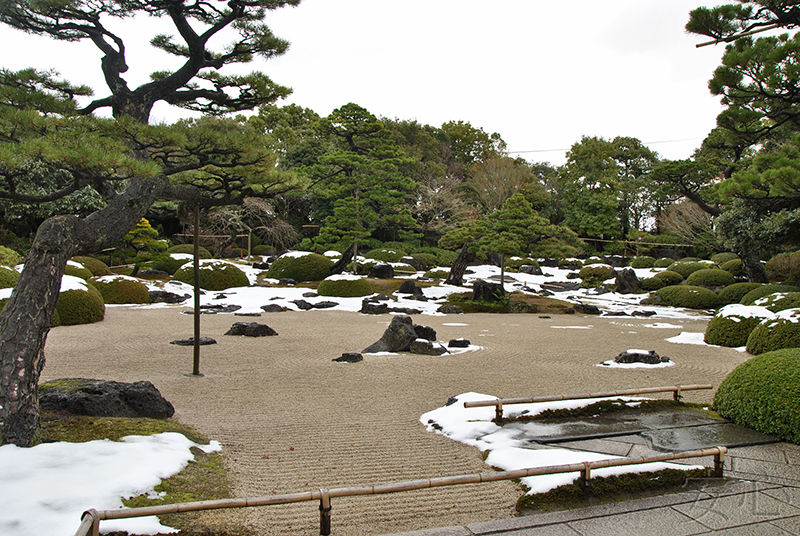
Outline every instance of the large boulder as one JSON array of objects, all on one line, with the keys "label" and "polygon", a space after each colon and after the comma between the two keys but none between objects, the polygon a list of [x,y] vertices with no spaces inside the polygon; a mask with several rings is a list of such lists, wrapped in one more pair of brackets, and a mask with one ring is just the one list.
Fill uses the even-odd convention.
[{"label": "large boulder", "polygon": [[398,315],[393,318],[391,323],[382,336],[380,340],[364,349],[362,353],[395,352],[404,351],[408,349],[412,341],[417,340],[417,335],[410,317],[406,315]]},{"label": "large boulder", "polygon": [[498,283],[493,283],[482,280],[475,280],[473,287],[473,292],[472,301],[496,302],[499,301],[503,298],[504,294],[502,285]]},{"label": "large boulder", "polygon": [[407,280],[402,283],[397,292],[399,294],[409,294],[415,296],[424,296],[422,288],[415,284],[415,282],[411,280]]},{"label": "large boulder", "polygon": [[633,363],[656,364],[665,363],[670,361],[668,357],[664,356],[660,356],[654,351],[650,350],[650,351],[634,349],[631,349],[619,354],[615,359],[616,363],[627,364]]},{"label": "large boulder", "polygon": [[382,263],[373,265],[370,269],[368,277],[376,279],[392,279],[394,276],[394,267],[391,265]]},{"label": "large boulder", "polygon": [[253,322],[236,322],[231,327],[224,335],[232,335],[253,337],[276,336],[279,334],[275,330],[264,324]]},{"label": "large boulder", "polygon": [[143,417],[161,419],[172,417],[174,413],[174,408],[149,381],[140,381],[132,383],[86,379],[67,379],[45,383],[40,386],[39,405],[41,409],[55,411],[65,411],[71,414],[110,417]]},{"label": "large boulder", "polygon": [[642,292],[641,282],[636,275],[635,271],[630,268],[626,268],[619,271],[615,271],[615,284],[619,293],[624,294],[633,294]]}]

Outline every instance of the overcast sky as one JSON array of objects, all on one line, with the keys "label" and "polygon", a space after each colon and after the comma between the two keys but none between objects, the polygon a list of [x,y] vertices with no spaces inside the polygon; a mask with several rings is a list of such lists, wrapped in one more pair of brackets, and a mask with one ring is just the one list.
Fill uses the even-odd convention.
[{"label": "overcast sky", "polygon": [[[267,62],[258,60],[246,68],[262,70],[276,82],[295,89],[288,101],[310,108],[323,116],[351,101],[379,116],[413,120],[436,126],[450,120],[462,120],[504,137],[509,151],[530,160],[564,164],[564,152],[583,136],[636,136],[665,158],[687,158],[714,126],[721,104],[709,92],[706,84],[720,60],[725,45],[695,48],[704,39],[684,33],[690,9],[722,3],[714,0],[572,0],[568,2],[522,0],[303,0],[299,7],[270,12],[267,22],[276,34],[293,43],[285,56]],[[32,37],[1,27],[0,42],[5,52],[1,66],[15,69],[30,66],[54,68],[72,82],[90,83],[99,95],[106,95],[99,73],[99,53],[90,43],[68,44]],[[138,53],[149,46],[129,43],[129,85],[142,82],[154,67],[160,69],[159,54]],[[121,31],[148,40],[156,23],[149,19],[125,22]],[[172,120],[184,113],[158,108],[153,119]]]}]

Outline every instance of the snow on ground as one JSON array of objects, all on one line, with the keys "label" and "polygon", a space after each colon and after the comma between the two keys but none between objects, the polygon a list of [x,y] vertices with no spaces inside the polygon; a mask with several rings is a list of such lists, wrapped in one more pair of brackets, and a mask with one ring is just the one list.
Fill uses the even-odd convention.
[{"label": "snow on ground", "polygon": [[[0,526],[0,534],[7,536],[72,536],[80,524],[82,512],[89,506],[103,511],[122,507],[121,499],[148,493],[164,479],[180,471],[193,457],[190,447],[197,447],[206,452],[218,451],[221,447],[216,440],[205,446],[195,444],[179,433],[163,433],[151,436],[130,436],[118,441],[100,440],[83,443],[46,443],[30,448],[21,448],[14,445],[0,446]],[[152,534],[175,531],[161,525],[155,516],[127,520],[105,521],[101,523],[101,531],[127,531],[138,534]]]},{"label": "snow on ground", "polygon": [[[620,457],[584,451],[574,451],[561,448],[526,448],[527,442],[522,438],[523,432],[518,429],[503,428],[492,422],[495,410],[494,406],[464,408],[463,403],[469,401],[496,400],[494,396],[470,392],[458,395],[451,404],[423,414],[419,421],[427,427],[428,431],[435,431],[451,439],[477,448],[482,451],[490,451],[486,459],[487,465],[509,471],[528,468],[570,464],[616,458]],[[512,406],[514,410],[507,416],[534,415],[548,409],[572,409],[588,405],[606,399],[586,399],[506,406],[507,412]],[[579,477],[579,472],[555,474],[522,478],[521,482],[531,490],[527,494],[543,493],[559,486],[569,484]],[[596,469],[591,474],[598,476],[607,476],[625,473],[658,471],[666,468],[687,469],[700,467],[658,462],[645,464]],[[616,397],[623,400],[644,400],[640,398]]]}]

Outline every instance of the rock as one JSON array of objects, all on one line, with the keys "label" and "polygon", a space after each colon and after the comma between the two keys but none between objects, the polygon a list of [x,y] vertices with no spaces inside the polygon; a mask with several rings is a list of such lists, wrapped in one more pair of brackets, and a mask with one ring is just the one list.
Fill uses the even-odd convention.
[{"label": "rock", "polygon": [[281,278],[278,283],[279,285],[286,286],[293,286],[297,284],[297,283],[294,279],[288,278]]},{"label": "rock", "polygon": [[168,303],[172,304],[176,303],[180,303],[192,297],[189,294],[181,295],[166,291],[160,290],[149,290],[150,303]]},{"label": "rock", "polygon": [[[176,340],[169,342],[172,344],[182,346],[194,346],[194,337],[189,337],[188,339]],[[217,344],[217,341],[212,338],[206,337],[201,336],[199,342],[200,346],[205,345]]]},{"label": "rock", "polygon": [[447,352],[446,348],[438,344],[434,345],[431,341],[423,339],[416,339],[410,343],[408,350],[412,353],[424,355],[441,355]]},{"label": "rock", "polygon": [[573,309],[578,313],[590,315],[599,315],[603,312],[597,307],[589,304],[578,303],[573,305]]},{"label": "rock", "polygon": [[655,306],[662,305],[663,301],[661,297],[657,294],[652,294],[647,298],[645,298],[638,303],[641,305],[648,305]]},{"label": "rock", "polygon": [[603,257],[604,263],[616,268],[623,268],[627,266],[630,259],[619,255],[609,255]]},{"label": "rock", "polygon": [[202,313],[210,314],[223,313],[231,313],[243,308],[239,305],[230,304],[228,305],[213,305],[202,305],[200,308]]},{"label": "rock", "polygon": [[514,301],[510,301],[509,304],[509,312],[514,313],[520,313],[524,314],[529,313],[539,313],[539,308],[534,304],[529,304],[524,302]]},{"label": "rock", "polygon": [[620,363],[634,363],[657,364],[667,362],[669,362],[669,358],[660,356],[654,351],[633,350],[629,350],[619,354],[615,359],[615,362]]},{"label": "rock", "polygon": [[284,308],[278,304],[269,304],[267,305],[263,305],[260,307],[263,311],[271,313],[274,312],[283,312]]},{"label": "rock", "polygon": [[216,294],[212,299],[214,300],[227,299],[227,296],[224,294]]},{"label": "rock", "polygon": [[224,335],[233,335],[253,337],[276,336],[279,334],[267,325],[253,322],[236,322],[231,327]]},{"label": "rock", "polygon": [[397,292],[399,294],[408,294],[416,296],[424,296],[422,289],[416,285],[414,281],[410,280],[407,280],[402,283]]},{"label": "rock", "polygon": [[349,353],[343,353],[340,357],[332,359],[332,361],[339,362],[354,363],[358,362],[363,361],[363,355],[360,353],[351,352]]},{"label": "rock", "polygon": [[360,311],[363,314],[385,314],[389,312],[388,304],[384,303],[375,303],[365,298],[362,302],[362,307]]},{"label": "rock", "polygon": [[171,403],[164,398],[151,382],[143,381],[128,383],[109,381],[80,379],[77,387],[65,391],[54,387],[40,391],[39,402],[40,409],[55,411],[65,411],[73,414],[110,417],[142,417],[160,419],[165,419],[173,416],[175,410]]},{"label": "rock", "polygon": [[541,266],[552,268],[557,268],[558,266],[558,259],[552,258],[545,258],[547,259],[537,260]]},{"label": "rock", "polygon": [[416,309],[412,308],[398,307],[391,307],[387,309],[391,313],[398,313],[404,315],[410,315],[421,314],[421,310]]},{"label": "rock", "polygon": [[629,316],[627,312],[621,311],[606,311],[603,315],[603,316],[610,317],[622,317]]},{"label": "rock", "polygon": [[310,298],[319,297],[318,293],[314,292],[306,292],[302,294],[303,299],[304,298]]},{"label": "rock", "polygon": [[417,325],[413,325],[417,338],[426,340],[431,341],[437,341],[437,333],[433,328],[426,326]]},{"label": "rock", "polygon": [[445,314],[463,314],[463,310],[460,306],[452,305],[441,305],[436,311]]},{"label": "rock", "polygon": [[269,269],[269,263],[265,262],[256,262],[252,264],[253,268],[261,270],[265,270]]},{"label": "rock", "polygon": [[473,285],[473,292],[472,299],[473,301],[496,302],[501,300],[504,295],[503,287],[499,284],[493,283],[482,280],[476,280]]},{"label": "rock", "polygon": [[260,317],[262,313],[253,312],[243,313],[239,312],[235,312],[233,316],[248,317]]},{"label": "rock", "polygon": [[576,279],[580,279],[580,277],[579,272],[571,272],[566,275],[566,277],[567,279],[572,280]]},{"label": "rock", "polygon": [[403,315],[394,316],[392,321],[384,333],[380,340],[364,349],[362,353],[393,352],[398,352],[407,350],[411,342],[418,339],[410,317]]},{"label": "rock", "polygon": [[636,310],[631,313],[632,316],[641,317],[649,317],[657,315],[656,311],[647,310],[643,311],[640,311]]},{"label": "rock", "polygon": [[543,290],[554,292],[564,292],[578,290],[580,289],[580,282],[545,282],[540,285]]},{"label": "rock", "polygon": [[387,295],[380,293],[379,293],[369,297],[369,300],[374,302],[383,301],[389,301],[390,299]]},{"label": "rock", "polygon": [[466,339],[460,338],[458,339],[451,339],[448,344],[448,347],[453,348],[466,348],[470,346],[471,342]]},{"label": "rock", "polygon": [[523,265],[519,267],[519,272],[528,274],[533,275],[543,275],[543,273],[540,266],[528,265]]},{"label": "rock", "polygon": [[624,294],[633,294],[641,292],[641,282],[636,275],[634,270],[630,268],[626,268],[620,271],[615,271],[615,284],[619,293]]},{"label": "rock", "polygon": [[301,310],[305,311],[313,309],[314,307],[312,304],[304,300],[294,300],[290,302],[294,304]]},{"label": "rock", "polygon": [[390,279],[394,277],[394,269],[392,265],[386,264],[375,264],[370,270],[368,277],[378,279]]},{"label": "rock", "polygon": [[336,302],[330,301],[321,301],[316,303],[315,304],[314,302],[313,307],[317,309],[322,309],[331,308],[340,305]]},{"label": "rock", "polygon": [[408,256],[400,258],[400,262],[403,263],[407,264],[413,267],[416,271],[420,271],[422,270],[422,266],[420,262],[416,259],[412,257]]}]

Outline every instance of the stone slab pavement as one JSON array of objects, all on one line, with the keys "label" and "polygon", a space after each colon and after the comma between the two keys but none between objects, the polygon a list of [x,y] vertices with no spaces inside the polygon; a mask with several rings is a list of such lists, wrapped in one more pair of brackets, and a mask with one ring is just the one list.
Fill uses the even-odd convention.
[{"label": "stone slab pavement", "polygon": [[[578,509],[524,516],[495,521],[399,533],[392,536],[461,536],[484,535],[522,536],[577,536],[590,535],[641,536],[684,536],[706,534],[733,536],[800,536],[800,446],[784,443],[731,448],[725,458],[725,479],[689,491]],[[649,450],[636,435],[617,438],[574,442],[569,448],[618,453],[627,449],[630,455],[647,455],[643,450]],[[710,465],[711,459],[691,459],[691,463]]]}]

